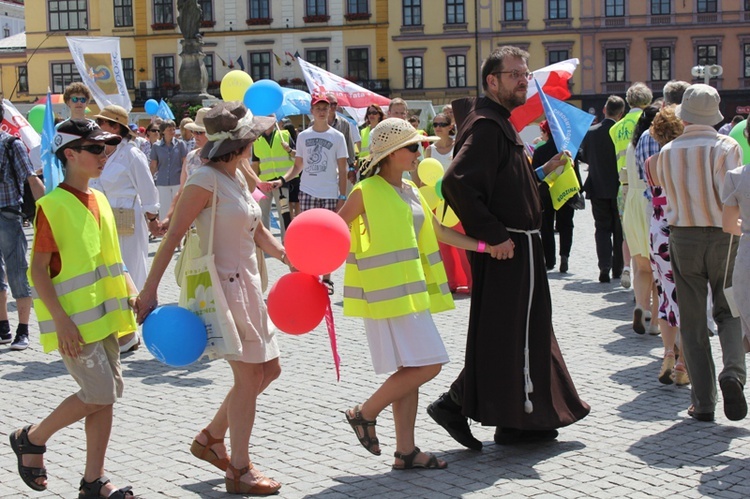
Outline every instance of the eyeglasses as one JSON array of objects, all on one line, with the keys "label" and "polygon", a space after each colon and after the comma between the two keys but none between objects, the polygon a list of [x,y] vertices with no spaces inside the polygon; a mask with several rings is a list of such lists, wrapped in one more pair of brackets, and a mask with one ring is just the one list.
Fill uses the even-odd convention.
[{"label": "eyeglasses", "polygon": [[159,133],[159,130],[155,129],[150,129],[145,132],[147,133]]},{"label": "eyeglasses", "polygon": [[80,103],[85,104],[88,100],[88,98],[84,97],[78,97],[74,96],[70,98],[70,101],[73,103]]},{"label": "eyeglasses", "polygon": [[101,155],[105,150],[105,145],[82,145],[84,146],[73,147],[72,149],[79,151],[85,151],[91,154],[96,155]]},{"label": "eyeglasses", "polygon": [[376,110],[372,110],[367,112],[367,115],[379,115],[380,113]]},{"label": "eyeglasses", "polygon": [[448,123],[444,122],[435,122],[434,124],[433,122],[433,127],[438,128],[448,127],[452,126]]},{"label": "eyeglasses", "polygon": [[193,134],[196,135],[204,135],[207,133],[204,131],[193,131]]},{"label": "eyeglasses", "polygon": [[529,81],[533,78],[533,73],[526,71],[522,73],[517,70],[510,71],[497,71],[490,74],[496,75],[499,74],[509,74],[512,79],[517,80],[522,78]]},{"label": "eyeglasses", "polygon": [[419,148],[419,144],[417,143],[412,144],[407,146],[404,146],[403,149],[405,149],[412,153],[416,153],[417,152]]}]

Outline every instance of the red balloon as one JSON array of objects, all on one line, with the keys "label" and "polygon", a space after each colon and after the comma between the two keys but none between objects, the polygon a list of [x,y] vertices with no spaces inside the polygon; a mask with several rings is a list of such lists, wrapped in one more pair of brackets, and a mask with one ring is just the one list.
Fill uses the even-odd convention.
[{"label": "red balloon", "polygon": [[285,246],[288,258],[293,266],[301,272],[312,275],[324,275],[333,272],[343,264],[350,249],[350,235],[349,228],[342,218],[332,211],[320,208],[305,211],[294,218],[286,231],[285,238]]},{"label": "red balloon", "polygon": [[274,284],[269,293],[267,303],[268,313],[273,323],[282,331],[289,334],[297,335],[304,334],[314,329],[323,319],[329,299],[327,289],[320,281],[318,277],[307,274],[297,272],[284,275]]}]

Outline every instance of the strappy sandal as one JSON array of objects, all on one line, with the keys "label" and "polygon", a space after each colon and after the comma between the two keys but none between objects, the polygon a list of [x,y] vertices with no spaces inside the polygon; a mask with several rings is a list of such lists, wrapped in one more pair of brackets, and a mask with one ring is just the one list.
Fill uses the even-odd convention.
[{"label": "strappy sandal", "polygon": [[228,469],[232,471],[233,477],[232,479],[225,477],[225,486],[228,494],[232,494],[251,495],[264,496],[277,494],[282,485],[271,478],[263,476],[253,485],[241,481],[241,477],[250,472],[254,465],[250,463],[245,468],[238,469],[228,463]]},{"label": "strappy sandal", "polygon": [[[91,482],[87,482],[83,479],[81,480],[78,499],[94,499],[104,497],[106,497],[101,495],[101,489],[110,482],[109,477],[103,476]],[[111,499],[134,499],[135,497],[131,486],[126,486],[113,492],[107,497]]]},{"label": "strappy sandal", "polygon": [[19,474],[26,485],[36,491],[43,491],[47,489],[47,485],[41,485],[36,482],[37,479],[42,478],[47,479],[47,475],[46,468],[42,467],[40,468],[36,467],[24,466],[22,458],[23,454],[30,454],[43,455],[46,451],[46,445],[35,445],[31,443],[28,437],[28,432],[33,425],[28,425],[22,429],[12,432],[9,436],[10,444],[17,457]]},{"label": "strappy sandal", "polygon": [[[372,421],[364,419],[361,414],[361,404],[359,404],[353,409],[354,416],[352,417],[349,410],[344,411],[346,418],[362,446],[371,453],[377,456],[381,455],[380,449],[375,450],[375,446],[379,447],[379,440],[375,435],[371,436],[368,430],[371,426],[373,430],[374,435],[374,428],[377,424],[376,420],[372,420]],[[362,435],[359,433],[358,429],[362,429]]]},{"label": "strappy sandal", "polygon": [[447,462],[443,460],[439,460],[434,454],[426,454],[430,457],[426,463],[419,463],[413,462],[422,451],[416,446],[410,454],[404,454],[397,451],[394,453],[394,457],[403,461],[403,465],[393,464],[392,469],[397,470],[405,470],[417,468],[430,469],[443,469],[447,468]]},{"label": "strappy sandal", "polygon": [[325,286],[327,287],[328,291],[328,295],[330,296],[334,294],[334,282],[329,279],[323,279],[322,281]]},{"label": "strappy sandal", "polygon": [[193,440],[189,451],[197,458],[208,462],[223,471],[226,471],[230,461],[225,457],[221,458],[211,449],[212,445],[219,443],[223,443],[223,439],[214,438],[208,431],[206,428],[200,431],[207,438],[207,443],[205,446],[201,444],[196,440]]}]

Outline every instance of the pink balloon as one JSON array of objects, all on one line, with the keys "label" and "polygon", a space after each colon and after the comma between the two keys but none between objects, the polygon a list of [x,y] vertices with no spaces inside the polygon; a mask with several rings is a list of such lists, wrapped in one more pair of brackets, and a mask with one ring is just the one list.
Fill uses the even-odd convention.
[{"label": "pink balloon", "polygon": [[285,234],[285,246],[288,258],[295,268],[304,273],[317,276],[331,273],[341,266],[345,261],[350,249],[350,235],[349,228],[342,218],[332,211],[324,209],[313,209],[304,212],[293,219]]},{"label": "pink balloon", "polygon": [[319,278],[311,275],[296,272],[285,275],[278,280],[271,289],[268,296],[267,305],[269,316],[276,327],[286,333],[296,335],[304,334],[315,328],[323,319],[329,299],[326,287],[320,282]]}]

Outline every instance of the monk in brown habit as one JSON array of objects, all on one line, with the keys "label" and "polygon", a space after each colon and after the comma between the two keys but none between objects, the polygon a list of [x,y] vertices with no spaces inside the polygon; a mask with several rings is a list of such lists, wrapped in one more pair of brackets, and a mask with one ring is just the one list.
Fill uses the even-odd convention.
[{"label": "monk in brown habit", "polygon": [[[449,390],[428,407],[428,413],[461,444],[475,450],[482,449],[482,443],[471,434],[466,417],[487,426],[497,426],[494,439],[498,444],[553,440],[558,436],[557,428],[572,424],[588,414],[591,408],[579,398],[566,367],[553,331],[551,315],[551,301],[540,234],[542,211],[534,170],[530,169],[523,142],[509,120],[511,110],[525,103],[530,77],[527,65],[529,54],[519,48],[506,46],[494,51],[481,67],[485,97],[459,99],[452,103],[458,129],[454,159],[443,180],[442,188],[445,198],[461,220],[467,234],[497,248],[500,259],[492,259],[488,253],[470,252],[473,288],[464,368]],[[566,161],[561,152],[544,165],[538,175],[543,177]]]}]

